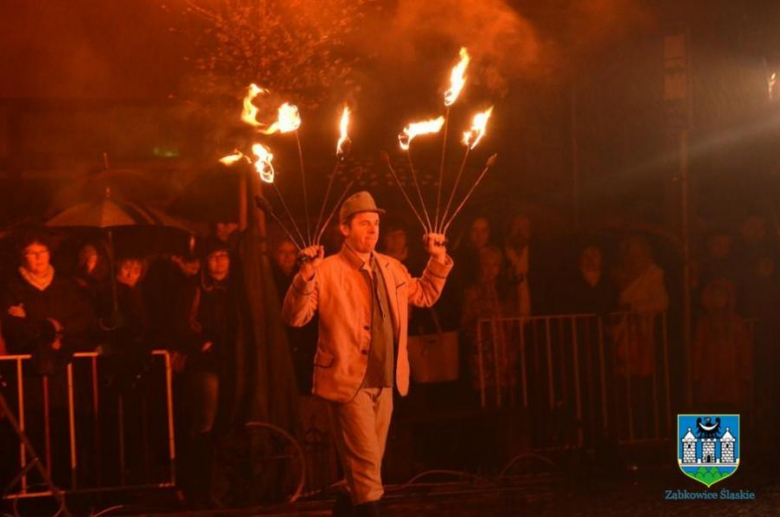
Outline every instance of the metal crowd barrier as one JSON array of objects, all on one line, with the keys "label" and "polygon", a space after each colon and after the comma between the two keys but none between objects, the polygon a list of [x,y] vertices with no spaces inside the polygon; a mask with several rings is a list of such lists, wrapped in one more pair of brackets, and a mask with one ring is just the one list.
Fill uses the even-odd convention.
[{"label": "metal crowd barrier", "polygon": [[533,442],[547,446],[580,445],[607,430],[623,443],[665,439],[672,435],[671,393],[666,313],[646,314],[620,312],[606,315],[580,314],[484,319],[478,321],[476,340],[481,408],[519,407],[528,417],[528,425]]},{"label": "metal crowd barrier", "polygon": [[[110,486],[101,482],[101,465],[103,461],[101,446],[101,418],[106,406],[101,401],[100,371],[99,366],[101,355],[96,352],[74,353],[73,360],[65,367],[68,429],[70,487],[62,487],[62,479],[57,483],[59,488],[66,492],[84,492],[147,488],[171,487],[175,485],[175,453],[171,358],[167,350],[154,350],[152,360],[162,360],[164,368],[164,381],[165,410],[167,418],[166,435],[168,472],[157,482],[127,484],[125,468],[127,458],[126,444],[128,432],[125,414],[127,402],[122,394],[118,393],[116,406],[118,441],[119,484]],[[7,368],[8,363],[15,363],[13,379],[9,383],[16,383],[16,413],[21,431],[30,432],[28,418],[30,412],[43,412],[43,450],[37,447],[39,455],[44,459],[47,471],[51,476],[54,447],[52,436],[51,377],[27,375],[32,355],[0,355],[0,367]],[[19,453],[19,468],[21,476],[18,492],[3,494],[3,499],[13,499],[48,496],[53,494],[49,489],[38,489],[28,481],[29,466],[26,450],[20,440]],[[94,447],[95,459],[89,482],[80,478],[79,435],[88,431]],[[144,448],[143,455],[148,475],[149,447],[149,409],[147,400],[141,396],[140,433]],[[26,390],[34,386],[40,381],[41,407],[31,407],[26,398]],[[88,364],[90,375],[85,379],[75,379],[74,365]],[[90,400],[86,408],[79,407],[79,402],[87,393]],[[92,420],[90,429],[79,429],[79,425],[88,419]],[[85,391],[81,382],[87,383]],[[7,397],[10,404],[13,397]]]}]

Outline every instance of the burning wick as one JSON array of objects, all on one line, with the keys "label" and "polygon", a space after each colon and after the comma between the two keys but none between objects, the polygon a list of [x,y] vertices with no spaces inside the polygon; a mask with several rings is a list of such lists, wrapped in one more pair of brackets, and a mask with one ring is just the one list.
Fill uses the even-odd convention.
[{"label": "burning wick", "polygon": [[777,80],[776,73],[772,73],[770,77],[767,79],[768,91],[768,97],[770,101],[773,101],[774,93],[774,88]]},{"label": "burning wick", "polygon": [[473,150],[485,134],[486,126],[488,121],[492,115],[493,107],[490,107],[489,109],[474,116],[470,130],[464,132],[462,141],[463,145]]},{"label": "burning wick", "polygon": [[246,123],[256,127],[261,125],[257,120],[258,108],[254,106],[253,101],[256,97],[262,93],[266,93],[269,91],[259,87],[255,84],[250,84],[247,94],[243,101],[243,110],[241,119]]},{"label": "burning wick", "polygon": [[451,70],[450,81],[451,85],[444,95],[444,104],[448,107],[454,104],[465,84],[466,79],[465,74],[467,68],[470,61],[470,57],[466,48],[462,47],[460,50],[460,62]]},{"label": "burning wick", "polygon": [[275,172],[272,165],[273,155],[268,148],[258,143],[252,144],[252,152],[258,158],[254,163],[254,167],[260,176],[261,180],[267,183],[272,184],[274,181]]},{"label": "burning wick", "polygon": [[412,140],[418,136],[427,134],[438,133],[441,129],[444,123],[444,116],[437,117],[439,118],[419,122],[411,123],[404,128],[402,132],[398,136],[400,146],[402,150],[408,151]]},{"label": "burning wick", "polygon": [[344,106],[343,112],[340,121],[340,137],[337,143],[337,155],[342,161],[349,152],[351,147],[351,141],[348,135],[348,129],[351,111],[348,106]]}]

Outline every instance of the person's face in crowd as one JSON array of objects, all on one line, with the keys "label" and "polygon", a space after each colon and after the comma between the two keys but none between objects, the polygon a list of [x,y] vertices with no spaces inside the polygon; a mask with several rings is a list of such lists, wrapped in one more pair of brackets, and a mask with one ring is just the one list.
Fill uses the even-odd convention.
[{"label": "person's face in crowd", "polygon": [[219,281],[223,280],[228,276],[230,265],[230,254],[225,250],[217,250],[208,255],[207,262],[208,272],[212,279]]},{"label": "person's face in crowd", "polygon": [[603,258],[601,250],[594,246],[589,246],[582,250],[580,257],[580,269],[584,271],[595,272],[600,272],[602,269]]},{"label": "person's face in crowd", "polygon": [[47,246],[39,242],[35,242],[25,247],[23,254],[23,268],[33,275],[44,275],[48,270],[50,263],[50,252]]},{"label": "person's face in crowd", "polygon": [[491,282],[497,279],[501,270],[501,256],[496,252],[486,250],[480,253],[480,278],[485,282]]},{"label": "person's face in crowd", "polygon": [[480,249],[484,247],[488,244],[490,237],[490,226],[488,220],[484,218],[478,218],[471,224],[469,235],[469,240],[472,246],[476,249]]},{"label": "person's face in crowd", "polygon": [[201,261],[196,258],[189,260],[183,259],[178,263],[182,272],[189,277],[193,277],[197,275],[200,271],[201,265]]},{"label": "person's face in crowd", "polygon": [[123,260],[120,264],[116,277],[117,281],[132,288],[136,286],[143,272],[143,266],[139,260]]},{"label": "person's face in crowd", "polygon": [[224,242],[227,242],[231,234],[238,229],[238,224],[233,222],[218,222],[215,227],[215,231],[216,237]]},{"label": "person's face in crowd", "polygon": [[746,219],[742,224],[740,228],[740,233],[745,244],[758,244],[764,241],[766,230],[766,224],[762,217],[752,216]]},{"label": "person's face in crowd", "polygon": [[350,248],[360,253],[371,253],[375,248],[379,238],[379,214],[372,212],[362,212],[355,215],[349,223],[340,225],[342,234],[345,238],[345,241]]},{"label": "person's face in crowd", "polygon": [[401,228],[384,233],[382,237],[384,250],[387,255],[399,259],[406,253],[407,247],[407,236],[405,231]]},{"label": "person's face in crowd", "polygon": [[530,219],[525,216],[521,215],[514,218],[510,227],[509,238],[509,245],[514,249],[519,251],[526,247],[529,243],[531,238],[532,227]]},{"label": "person's face in crowd", "polygon": [[731,255],[732,245],[731,237],[728,235],[718,234],[720,235],[714,235],[709,238],[707,242],[707,250],[710,257],[715,260],[726,260]]},{"label": "person's face in crowd", "polygon": [[711,287],[706,288],[703,296],[702,303],[705,308],[710,311],[720,311],[726,309],[728,304],[728,292],[720,287]]},{"label": "person's face in crowd", "polygon": [[281,271],[288,275],[292,273],[296,263],[297,255],[297,249],[293,243],[288,240],[284,240],[277,248],[274,257],[277,264]]},{"label": "person's face in crowd", "polygon": [[95,271],[98,264],[99,258],[97,251],[93,246],[89,245],[83,249],[83,253],[85,258],[84,267],[85,273],[88,275],[92,275]]}]

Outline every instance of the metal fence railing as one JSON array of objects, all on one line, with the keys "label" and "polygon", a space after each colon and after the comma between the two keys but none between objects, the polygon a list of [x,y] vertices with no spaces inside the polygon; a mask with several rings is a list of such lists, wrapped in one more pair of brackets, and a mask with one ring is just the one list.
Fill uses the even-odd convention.
[{"label": "metal fence railing", "polygon": [[622,443],[663,439],[672,435],[672,425],[668,339],[666,314],[614,313],[609,315],[581,314],[482,319],[477,324],[476,344],[478,359],[480,403],[482,407],[519,407],[528,417],[528,424],[534,443],[546,445],[580,445],[605,430],[610,430]]},{"label": "metal fence railing", "polygon": [[[39,375],[34,372],[31,355],[0,355],[0,372],[8,384],[3,394],[21,429],[28,436],[43,460],[46,470],[58,487],[66,491],[114,490],[118,488],[171,487],[175,484],[175,449],[171,359],[167,350],[155,350],[147,362],[143,375],[131,373],[129,379],[115,373],[122,368],[123,358],[102,356],[95,352],[76,353],[62,371],[51,375]],[[47,496],[53,493],[30,473],[28,453],[20,441],[18,449],[19,483],[3,494],[3,499],[12,499]]]}]

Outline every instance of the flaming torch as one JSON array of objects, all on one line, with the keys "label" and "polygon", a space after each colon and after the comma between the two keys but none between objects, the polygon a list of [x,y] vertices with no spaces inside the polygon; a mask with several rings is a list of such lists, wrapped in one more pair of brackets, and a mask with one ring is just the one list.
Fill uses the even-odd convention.
[{"label": "flaming torch", "polygon": [[470,57],[466,48],[462,47],[460,50],[460,60],[450,73],[450,88],[444,93],[444,104],[446,108],[444,129],[443,134],[439,178],[437,189],[437,199],[435,219],[436,227],[440,226],[439,213],[441,202],[441,195],[443,184],[443,175],[446,158],[448,127],[451,106],[455,103],[465,85],[466,78],[465,73],[470,61]]},{"label": "flaming torch", "polygon": [[450,76],[451,87],[444,93],[444,103],[446,107],[450,107],[457,99],[465,84],[465,73],[470,61],[470,57],[466,48],[462,47],[460,50],[460,61],[452,70]]},{"label": "flaming torch", "polygon": [[320,226],[322,222],[327,204],[334,180],[338,172],[339,167],[345,160],[351,148],[351,141],[348,135],[349,122],[351,113],[349,107],[345,105],[342,114],[339,125],[340,135],[337,143],[336,152],[337,160],[328,183],[326,191],[316,225],[314,231],[315,239],[312,245],[318,245],[324,229],[329,222],[332,215],[326,220],[324,225]]},{"label": "flaming torch", "polygon": [[[272,164],[273,156],[270,149],[259,143],[252,144],[252,153],[257,158],[254,162],[246,155],[238,150],[234,150],[233,154],[223,157],[219,161],[227,166],[231,166],[241,161],[245,161],[253,165],[261,180],[266,183],[270,184],[280,200],[294,228],[301,239],[301,243],[305,242],[301,232],[294,220],[284,199],[274,182],[275,176],[275,171]],[[301,249],[301,245],[298,240],[293,237],[292,234],[285,225],[266,202],[267,206],[260,207],[274,218],[280,226],[299,250]]]},{"label": "flaming torch", "polygon": [[465,168],[470,151],[475,148],[485,134],[487,123],[492,114],[493,106],[485,111],[478,113],[473,117],[471,129],[463,133],[462,143],[465,147],[464,156],[461,165],[446,206],[442,215],[439,230],[443,229],[446,219]]},{"label": "flaming torch", "polygon": [[440,116],[441,117],[420,122],[411,123],[404,128],[401,134],[398,135],[399,143],[402,150],[408,151],[412,140],[417,136],[428,134],[437,133],[440,131],[444,123],[444,117]]},{"label": "flaming torch", "polygon": [[406,126],[398,137],[401,148],[406,151],[410,169],[418,195],[421,207],[426,219],[427,223],[426,231],[432,231],[433,227],[421,192],[414,165],[412,161],[410,147],[412,141],[416,136],[435,133],[440,131],[446,120],[441,116],[435,119],[412,123]]}]

